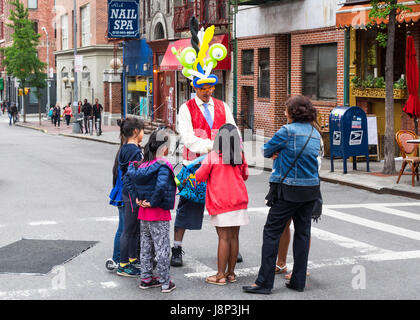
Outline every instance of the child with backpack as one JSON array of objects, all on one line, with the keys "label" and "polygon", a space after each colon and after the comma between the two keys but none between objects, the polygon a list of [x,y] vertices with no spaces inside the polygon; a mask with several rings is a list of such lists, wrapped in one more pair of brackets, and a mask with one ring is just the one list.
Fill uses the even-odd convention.
[{"label": "child with backpack", "polygon": [[249,218],[247,213],[248,199],[248,195],[245,183],[248,177],[248,166],[242,148],[240,135],[236,126],[228,123],[222,126],[219,130],[214,142],[213,149],[203,161],[200,167],[195,174],[196,182],[202,182],[207,181],[206,200],[206,207],[210,216],[211,224],[216,227],[218,238],[218,259],[217,257],[218,270],[217,274],[206,278],[207,283],[219,285],[226,285],[227,282],[236,282],[236,277],[234,270],[236,265],[239,247],[239,234],[240,226],[249,224]]},{"label": "child with backpack", "polygon": [[119,166],[118,159],[122,146],[126,143],[126,139],[120,134],[120,146],[116,154],[112,171],[113,178],[112,182],[113,186],[109,195],[109,204],[118,208],[119,218],[119,222],[117,230],[114,239],[114,245],[112,258],[108,259],[105,265],[108,270],[113,271],[117,269],[119,265],[120,259],[120,238],[123,231],[124,221],[124,203],[122,195],[123,184],[122,177],[122,172]]},{"label": "child with backpack", "polygon": [[141,151],[140,146],[144,133],[144,124],[142,120],[134,117],[129,117],[119,121],[120,130],[120,134],[125,143],[122,145],[118,155],[118,165],[121,172],[123,181],[122,194],[122,198],[124,203],[123,230],[120,239],[120,260],[116,275],[130,277],[137,277],[140,275],[138,253],[138,249],[140,245],[139,240],[139,234],[140,230],[137,215],[138,206],[130,198],[130,192],[124,181],[124,176],[127,172],[130,162],[139,161],[143,160],[143,155]]},{"label": "child with backpack", "polygon": [[[141,278],[140,289],[146,289],[156,287],[161,287],[161,292],[166,293],[173,291],[176,287],[174,283],[170,279],[170,225],[171,215],[170,210],[174,208],[175,204],[176,188],[175,178],[172,166],[168,160],[164,158],[168,155],[169,147],[169,130],[163,127],[156,130],[152,133],[144,149],[144,157],[142,161],[130,165],[124,178],[124,182],[128,187],[132,198],[135,198],[136,202],[139,207],[138,214],[138,218],[140,221],[140,235],[141,239],[140,260]],[[155,254],[157,262],[157,270],[160,277],[153,277],[153,260]]]}]

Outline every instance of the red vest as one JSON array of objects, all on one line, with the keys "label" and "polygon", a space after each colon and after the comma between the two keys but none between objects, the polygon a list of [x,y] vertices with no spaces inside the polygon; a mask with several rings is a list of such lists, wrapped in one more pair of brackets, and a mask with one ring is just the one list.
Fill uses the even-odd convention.
[{"label": "red vest", "polygon": [[[195,135],[203,139],[210,139],[213,141],[220,127],[226,123],[226,116],[224,104],[222,101],[212,98],[214,103],[214,117],[213,126],[214,127],[210,128],[203,114],[200,110],[194,99],[187,101],[186,104],[188,108],[191,115],[191,119],[194,132]],[[190,161],[200,156],[200,154],[192,152],[184,146],[183,155],[183,159]]]}]

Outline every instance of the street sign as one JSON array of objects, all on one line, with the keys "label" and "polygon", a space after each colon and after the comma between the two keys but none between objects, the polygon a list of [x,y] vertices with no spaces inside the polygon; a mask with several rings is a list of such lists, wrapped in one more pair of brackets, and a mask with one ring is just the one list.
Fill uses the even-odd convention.
[{"label": "street sign", "polygon": [[139,38],[139,0],[108,0],[108,38],[128,38],[135,39]]},{"label": "street sign", "polygon": [[55,69],[51,68],[50,67],[49,72],[48,78],[51,79],[54,77],[54,70]]}]

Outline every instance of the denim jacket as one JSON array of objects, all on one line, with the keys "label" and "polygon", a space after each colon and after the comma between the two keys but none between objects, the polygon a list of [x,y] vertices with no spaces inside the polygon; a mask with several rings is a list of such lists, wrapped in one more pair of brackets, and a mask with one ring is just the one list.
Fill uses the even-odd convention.
[{"label": "denim jacket", "polygon": [[[277,158],[273,163],[273,169],[270,177],[269,182],[280,183],[283,177],[304,145],[311,133],[312,127],[310,123],[293,122],[289,124],[282,126],[268,142],[264,144],[262,150],[264,157],[271,158],[275,152],[280,152]],[[283,182],[284,184],[292,186],[314,186],[319,185],[318,164],[317,158],[320,152],[320,144],[321,137],[318,131],[314,128],[312,132],[312,136],[305,149]]]}]

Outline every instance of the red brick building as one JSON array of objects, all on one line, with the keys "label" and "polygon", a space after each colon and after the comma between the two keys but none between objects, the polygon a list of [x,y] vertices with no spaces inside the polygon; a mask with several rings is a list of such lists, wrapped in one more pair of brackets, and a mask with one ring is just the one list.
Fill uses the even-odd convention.
[{"label": "red brick building", "polygon": [[[55,21],[53,18],[55,14],[54,0],[24,0],[22,1],[29,12],[29,19],[34,22],[34,31],[40,34],[38,50],[38,56],[41,61],[49,64],[50,72],[52,76],[50,91],[50,100],[55,102],[55,82],[56,66],[54,54],[54,49],[56,45],[56,36]],[[13,30],[7,26],[8,20],[12,6],[8,0],[0,0],[0,47],[6,47],[12,45],[12,36]],[[14,80],[8,76],[3,68],[1,68],[1,74],[4,81],[4,90],[2,98],[13,102],[17,102]],[[28,100],[29,104],[26,109],[28,113],[38,112],[38,103],[35,95],[30,95]],[[41,100],[41,105],[46,105],[46,91]],[[47,32],[48,34],[48,59],[47,56]]]}]

